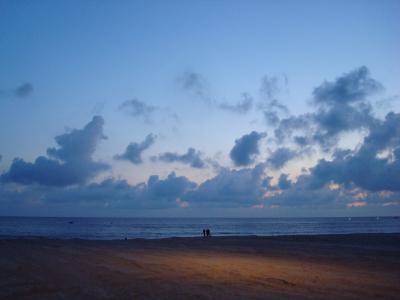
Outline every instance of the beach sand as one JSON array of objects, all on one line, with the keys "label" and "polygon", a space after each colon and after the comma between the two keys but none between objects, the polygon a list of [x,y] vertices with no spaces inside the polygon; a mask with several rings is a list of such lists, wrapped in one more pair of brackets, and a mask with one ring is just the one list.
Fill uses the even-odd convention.
[{"label": "beach sand", "polygon": [[373,234],[368,235],[287,236],[273,237],[242,237],[174,238],[155,240],[142,239],[111,241],[28,239],[0,240],[0,299],[225,299],[400,299],[400,234]]}]

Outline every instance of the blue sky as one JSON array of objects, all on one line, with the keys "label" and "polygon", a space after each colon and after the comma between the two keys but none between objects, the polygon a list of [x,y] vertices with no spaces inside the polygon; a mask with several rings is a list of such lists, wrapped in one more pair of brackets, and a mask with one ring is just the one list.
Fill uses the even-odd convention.
[{"label": "blue sky", "polygon": [[[0,1],[0,176],[0,215],[181,216],[278,216],[391,215],[400,213],[400,181],[397,172],[398,168],[400,91],[400,3],[395,1],[226,1]],[[377,163],[369,169],[361,168],[363,160]],[[385,132],[391,128],[384,141],[378,132]],[[360,172],[368,179],[360,180]]]}]

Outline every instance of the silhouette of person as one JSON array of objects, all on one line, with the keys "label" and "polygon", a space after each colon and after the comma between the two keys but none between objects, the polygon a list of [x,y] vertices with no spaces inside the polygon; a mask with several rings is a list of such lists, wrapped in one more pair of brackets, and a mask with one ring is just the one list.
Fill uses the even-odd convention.
[{"label": "silhouette of person", "polygon": [[206,232],[207,237],[210,237],[211,236],[210,229],[208,229],[207,227]]},{"label": "silhouette of person", "polygon": [[207,230],[203,229],[203,237],[206,237],[206,231]]}]

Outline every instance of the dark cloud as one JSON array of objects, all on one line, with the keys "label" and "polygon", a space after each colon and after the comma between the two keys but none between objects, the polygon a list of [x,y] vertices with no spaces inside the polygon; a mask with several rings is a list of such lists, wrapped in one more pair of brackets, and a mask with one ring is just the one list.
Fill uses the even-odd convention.
[{"label": "dark cloud", "polygon": [[158,156],[158,160],[165,162],[171,163],[174,162],[179,162],[185,164],[187,164],[194,168],[204,168],[206,165],[202,158],[201,157],[201,152],[197,151],[193,148],[189,148],[185,154],[181,154],[170,152],[166,152]]},{"label": "dark cloud", "polygon": [[290,187],[281,191],[281,192],[272,194],[265,199],[266,202],[275,207],[290,207],[303,208],[305,207],[314,209],[319,208],[323,208],[327,209],[332,208],[339,208],[337,207],[345,208],[347,202],[352,199],[341,194],[341,190],[332,190],[328,188],[325,188],[310,190],[308,186],[308,178],[305,174],[298,178],[296,183],[291,183]]},{"label": "dark cloud", "polygon": [[294,133],[298,131],[308,133],[311,127],[311,116],[308,114],[304,114],[299,116],[292,116],[282,119],[277,127],[274,131],[275,137],[278,143],[284,142],[286,138],[290,138]]},{"label": "dark cloud", "polygon": [[290,188],[292,184],[292,183],[288,178],[288,174],[281,174],[279,178],[278,185],[279,189],[284,190],[286,190]]},{"label": "dark cloud", "polygon": [[14,159],[8,171],[1,176],[2,181],[7,182],[12,182],[29,185],[35,183],[51,186],[64,186],[76,184],[81,184],[85,182],[96,175],[101,171],[107,169],[107,165],[99,163],[89,162],[84,162],[78,165],[73,162],[60,163],[59,161],[46,158],[47,157],[40,156],[33,162],[35,163],[26,162],[22,159],[18,158]]},{"label": "dark cloud", "polygon": [[267,161],[268,165],[272,167],[274,169],[279,169],[283,167],[287,162],[296,157],[299,155],[297,152],[285,147],[281,147],[277,149],[268,157]]},{"label": "dark cloud", "polygon": [[147,191],[146,191],[150,198],[155,199],[163,198],[174,202],[177,198],[181,197],[188,191],[195,188],[197,185],[189,180],[183,176],[176,176],[173,171],[165,180],[160,180],[159,177],[154,175],[149,178],[147,184]]},{"label": "dark cloud", "polygon": [[259,133],[254,131],[249,134],[243,136],[235,141],[235,145],[230,152],[230,157],[236,166],[246,166],[254,162],[255,157],[259,154],[259,141],[266,136],[266,133]]},{"label": "dark cloud", "polygon": [[150,122],[152,114],[158,109],[157,107],[149,105],[135,98],[135,99],[125,101],[120,105],[119,109],[123,110],[127,112],[131,115],[135,117],[142,117],[146,122]]},{"label": "dark cloud", "polygon": [[23,98],[29,96],[33,91],[33,85],[30,83],[25,83],[19,86],[15,89],[14,93],[16,97]]},{"label": "dark cloud", "polygon": [[313,139],[321,145],[324,150],[328,150],[337,143],[340,133],[364,128],[367,129],[376,121],[372,114],[372,108],[368,100],[371,95],[383,89],[382,84],[372,78],[368,69],[364,65],[348,73],[346,73],[332,82],[324,82],[319,87],[315,88],[313,93],[314,101],[318,106],[318,110],[313,116],[313,120],[316,125],[316,130]]},{"label": "dark cloud", "polygon": [[304,147],[310,144],[310,140],[309,137],[303,136],[295,136],[293,139],[296,144],[301,147]]},{"label": "dark cloud", "polygon": [[372,112],[372,107],[368,101],[368,98],[378,91],[382,90],[382,85],[370,76],[369,70],[365,67],[360,67],[338,78],[332,82],[324,82],[319,87],[315,88],[313,94],[316,111],[312,113],[303,114],[298,116],[289,116],[278,121],[277,112],[273,113],[265,114],[267,121],[270,125],[276,125],[275,134],[276,142],[283,143],[287,138],[291,138],[294,133],[297,133],[294,139],[295,143],[302,147],[316,143],[320,145],[324,151],[330,151],[337,144],[341,133],[364,129],[369,129],[377,121]]},{"label": "dark cloud", "polygon": [[[333,161],[328,161],[322,158],[312,170],[312,179],[311,186],[314,188],[319,188],[332,181],[339,184],[343,184],[349,186],[353,184],[358,187],[371,191],[400,191],[400,161],[396,151],[400,145],[400,114],[391,112],[386,116],[385,120],[371,127],[369,135],[365,137],[362,145],[357,151],[344,151],[336,152]],[[385,151],[393,154],[386,157],[379,157],[377,155]]]},{"label": "dark cloud", "polygon": [[280,120],[280,119],[277,113],[273,111],[264,111],[264,115],[267,125],[270,125],[275,126],[279,124]]},{"label": "dark cloud", "polygon": [[155,141],[156,137],[154,135],[150,134],[145,138],[145,140],[140,143],[133,142],[128,145],[124,153],[119,155],[115,155],[114,158],[117,160],[127,160],[133,163],[134,164],[140,164],[143,162],[141,156],[143,151],[147,150]]},{"label": "dark cloud", "polygon": [[362,66],[337,78],[335,81],[331,82],[326,81],[314,90],[313,94],[315,102],[321,104],[323,103],[328,105],[345,104],[365,100],[370,95],[382,89],[382,85],[374,79],[370,77],[370,73],[367,67]]},{"label": "dark cloud", "polygon": [[33,90],[34,89],[32,84],[28,82],[27,82],[20,85],[15,88],[11,89],[0,90],[0,96],[8,98],[14,98],[12,97],[20,98],[24,98],[29,96],[32,94]]},{"label": "dark cloud", "polygon": [[100,172],[109,168],[109,166],[103,163],[93,161],[92,157],[99,141],[106,138],[103,133],[103,126],[104,122],[103,118],[99,116],[95,116],[83,129],[75,129],[70,132],[54,137],[59,148],[48,148],[47,153],[50,158],[39,156],[34,163],[26,162],[22,159],[18,158],[14,159],[9,170],[1,175],[2,182],[12,182],[24,184],[31,184],[35,183],[43,185],[54,186],[65,186],[84,183],[95,176]]},{"label": "dark cloud", "polygon": [[218,107],[223,110],[229,111],[235,113],[244,114],[248,112],[252,109],[253,105],[253,100],[251,96],[246,93],[244,93],[240,96],[242,96],[242,100],[239,102],[235,104],[223,103],[219,104]]},{"label": "dark cloud", "polygon": [[3,206],[14,206],[25,199],[40,199],[40,203],[48,208],[52,205],[60,205],[60,207],[91,208],[99,210],[121,209],[158,209],[178,207],[237,208],[263,208],[267,209],[283,207],[310,208],[350,208],[359,197],[363,197],[362,202],[379,206],[396,205],[399,193],[381,195],[376,193],[368,195],[352,189],[331,189],[326,186],[316,189],[310,189],[310,183],[314,178],[310,175],[301,175],[296,182],[289,181],[287,174],[281,174],[277,186],[271,186],[271,178],[264,173],[266,164],[260,164],[252,168],[243,168],[239,170],[222,169],[216,176],[207,180],[198,186],[187,178],[171,173],[166,179],[161,179],[157,176],[150,176],[147,182],[131,185],[124,180],[108,179],[101,182],[67,188],[54,188],[39,189],[35,186],[31,186],[27,189],[19,190],[0,184],[0,196]]},{"label": "dark cloud", "polygon": [[[168,208],[180,206],[207,207],[249,207],[264,208],[273,207],[346,208],[355,205],[397,205],[400,193],[400,113],[390,113],[382,120],[375,117],[368,99],[374,93],[382,89],[381,84],[370,77],[368,69],[362,67],[340,77],[332,82],[325,82],[313,91],[315,112],[296,116],[288,116],[288,111],[277,99],[280,90],[275,81],[268,78],[264,92],[264,105],[262,109],[269,124],[275,126],[274,133],[278,148],[272,152],[265,163],[249,167],[259,153],[259,141],[267,134],[254,131],[236,140],[230,156],[236,166],[248,166],[239,170],[223,168],[215,161],[215,171],[217,175],[197,185],[186,177],[171,173],[164,179],[151,175],[146,182],[132,185],[123,180],[109,179],[99,183],[87,183],[91,179],[109,166],[92,160],[98,142],[104,138],[102,117],[96,117],[81,130],[75,130],[56,137],[57,147],[49,148],[46,156],[40,156],[32,163],[16,158],[8,171],[1,175],[0,200],[8,205],[18,199],[39,199],[46,205],[52,203],[71,204],[77,207],[87,206],[114,208]],[[331,158],[322,159],[313,167],[305,171],[297,179],[289,180],[289,174],[282,174],[274,179],[266,172],[267,168],[280,169],[289,161],[306,153],[311,147],[318,145],[330,150]],[[181,162],[197,169],[211,164],[210,160],[204,159],[199,151],[190,147],[186,153],[163,152],[155,159],[167,162]],[[189,73],[181,80],[182,88],[204,99],[210,99],[204,78],[196,73]],[[124,154],[116,155],[116,159],[127,159],[134,163],[142,162],[141,153],[154,144],[154,136],[150,135],[143,142],[129,144]],[[367,134],[360,145],[354,150],[335,148],[341,133],[360,129]],[[133,115],[148,118],[158,108],[133,100],[122,109],[131,109]],[[210,102],[216,107],[238,113],[246,112],[252,104],[244,98],[242,102],[233,105]],[[283,142],[290,142],[290,148],[285,146]],[[22,187],[18,184],[31,185]]]},{"label": "dark cloud", "polygon": [[204,182],[195,190],[190,192],[182,198],[195,206],[222,207],[248,207],[255,203],[259,203],[263,198],[265,190],[263,179],[263,175],[265,166],[262,163],[253,168],[245,168],[238,170],[232,170],[222,169],[220,173],[214,177]]},{"label": "dark cloud", "polygon": [[47,148],[47,154],[52,157],[64,161],[89,161],[96,149],[99,140],[106,139],[106,137],[103,132],[103,128],[104,122],[103,118],[99,116],[95,116],[83,129],[75,129],[70,132],[55,137],[55,140],[59,147],[57,148]]},{"label": "dark cloud", "polygon": [[367,129],[374,123],[375,119],[371,114],[371,107],[368,105],[361,104],[356,106],[344,105],[337,105],[327,109],[320,109],[314,116],[314,121],[317,126],[313,138],[317,142],[322,146],[322,148],[328,150],[338,142],[340,132],[341,133],[363,128]]},{"label": "dark cloud", "polygon": [[93,183],[88,185],[71,188],[60,191],[50,191],[43,195],[42,199],[49,204],[62,203],[69,203],[73,202],[74,205],[78,204],[82,206],[106,207],[107,209],[116,208],[124,209],[145,208],[165,208],[176,207],[182,204],[181,199],[187,192],[196,188],[196,183],[192,182],[184,176],[177,176],[173,171],[165,179],[161,179],[157,176],[153,175],[148,178],[147,182],[131,185],[124,180],[107,179],[99,183]]},{"label": "dark cloud", "polygon": [[400,160],[400,147],[397,147],[397,148],[393,150],[394,159],[399,160]]}]

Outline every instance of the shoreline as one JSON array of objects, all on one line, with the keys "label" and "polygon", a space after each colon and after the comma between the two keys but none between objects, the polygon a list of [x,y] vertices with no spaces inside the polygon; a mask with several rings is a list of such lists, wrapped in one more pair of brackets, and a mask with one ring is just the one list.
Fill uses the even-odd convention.
[{"label": "shoreline", "polygon": [[149,216],[139,217],[127,217],[119,216],[115,217],[105,216],[47,216],[34,216],[4,215],[0,215],[0,218],[49,218],[72,219],[82,219],[86,218],[93,219],[297,219],[334,218],[400,218],[400,215],[376,215],[354,216],[350,215],[346,216],[309,216],[289,217],[285,216],[279,217],[256,217],[252,216],[244,217],[225,217],[217,216],[213,217],[205,216],[199,216],[189,217],[191,216],[173,217],[169,216],[163,217],[153,217]]},{"label": "shoreline", "polygon": [[258,238],[262,239],[267,238],[299,238],[316,237],[314,238],[323,237],[362,237],[385,236],[394,236],[392,237],[400,236],[400,231],[396,232],[364,233],[343,233],[321,234],[317,233],[315,234],[287,234],[265,235],[213,235],[210,237],[204,237],[200,235],[196,236],[179,236],[157,237],[156,238],[142,237],[108,239],[92,238],[61,237],[39,236],[29,236],[25,235],[17,236],[0,236],[0,241],[5,240],[53,240],[66,241],[70,240],[85,241],[117,241],[148,240],[152,241],[174,239],[212,239],[246,238]]}]

